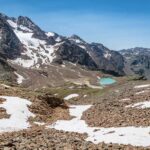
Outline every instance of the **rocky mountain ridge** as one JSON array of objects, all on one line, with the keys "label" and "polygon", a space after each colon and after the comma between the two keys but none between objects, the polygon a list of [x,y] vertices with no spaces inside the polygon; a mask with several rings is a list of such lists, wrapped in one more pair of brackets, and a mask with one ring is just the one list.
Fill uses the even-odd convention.
[{"label": "rocky mountain ridge", "polygon": [[143,76],[148,79],[150,79],[150,49],[146,48],[137,47],[135,48],[128,49],[124,50],[126,49],[120,51],[120,52],[123,56],[125,60],[125,68],[127,68],[125,72],[127,73],[125,74],[137,74],[141,76]]},{"label": "rocky mountain ridge", "polygon": [[[26,68],[40,68],[44,66],[50,65],[52,63],[63,64],[65,61],[80,65],[83,67],[94,70],[99,70],[116,75],[124,75],[123,69],[124,65],[124,61],[122,56],[118,52],[112,51],[107,48],[101,44],[93,43],[89,44],[76,35],[69,37],[64,37],[58,34],[50,32],[46,32],[36,25],[32,20],[27,17],[20,16],[16,18],[9,17],[1,13],[0,18],[1,27],[0,25],[1,32],[0,47],[1,53],[5,56],[7,60],[13,64],[16,64]],[[5,35],[8,34],[8,36]]]},{"label": "rocky mountain ridge", "polygon": [[[1,67],[4,73],[4,69],[9,75],[9,71],[16,70],[10,65],[17,65],[20,67],[28,69],[42,69],[52,65],[63,65],[67,62],[71,63],[75,65],[80,65],[81,67],[86,69],[100,71],[114,75],[132,75],[137,74],[145,77],[149,79],[150,68],[150,64],[149,60],[150,56],[150,50],[145,48],[134,48],[125,50],[117,51],[113,51],[109,49],[103,45],[99,43],[88,43],[78,36],[73,34],[71,37],[65,37],[53,32],[45,32],[28,17],[19,16],[18,18],[10,17],[0,13],[0,49]],[[2,75],[5,76],[5,74]]]}]

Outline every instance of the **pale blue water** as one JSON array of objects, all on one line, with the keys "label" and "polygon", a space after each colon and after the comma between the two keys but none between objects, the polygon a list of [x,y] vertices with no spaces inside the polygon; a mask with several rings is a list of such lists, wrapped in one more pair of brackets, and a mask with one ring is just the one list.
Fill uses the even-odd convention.
[{"label": "pale blue water", "polygon": [[115,83],[117,81],[111,78],[107,77],[108,78],[101,78],[99,81],[101,85],[110,85]]}]

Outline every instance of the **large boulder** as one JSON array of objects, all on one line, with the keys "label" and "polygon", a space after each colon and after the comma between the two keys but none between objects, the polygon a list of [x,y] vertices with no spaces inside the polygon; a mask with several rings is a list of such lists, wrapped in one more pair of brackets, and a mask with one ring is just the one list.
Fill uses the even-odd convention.
[{"label": "large boulder", "polygon": [[40,95],[38,98],[43,101],[47,103],[49,106],[49,107],[53,108],[66,106],[66,105],[63,99],[55,97],[50,94],[43,94],[45,95]]}]

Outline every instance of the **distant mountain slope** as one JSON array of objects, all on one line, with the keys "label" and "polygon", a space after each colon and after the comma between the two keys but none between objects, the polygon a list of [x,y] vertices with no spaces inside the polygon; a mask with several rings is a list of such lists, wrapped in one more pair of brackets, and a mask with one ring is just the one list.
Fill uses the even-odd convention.
[{"label": "distant mountain slope", "polygon": [[149,79],[150,79],[150,49],[146,48],[135,47],[137,48],[128,49],[124,50],[126,49],[120,51],[120,53],[124,56],[126,69],[126,74],[134,74],[132,73],[137,74],[143,76],[144,76]]},{"label": "distant mountain slope", "polygon": [[23,67],[28,68],[40,68],[44,66],[50,65],[52,63],[56,63],[63,64],[63,61],[67,61],[76,64],[78,64],[89,69],[95,70],[99,70],[116,75],[124,75],[123,69],[124,65],[124,61],[122,56],[118,52],[112,51],[107,48],[101,44],[94,43],[90,44],[86,42],[79,37],[75,35],[68,37],[64,37],[58,34],[50,32],[46,32],[36,25],[32,20],[27,17],[20,16],[17,18],[12,18],[2,14],[0,16],[0,28],[2,36],[1,35],[0,42],[1,43],[0,48],[1,52],[6,58],[10,63],[17,64]]}]

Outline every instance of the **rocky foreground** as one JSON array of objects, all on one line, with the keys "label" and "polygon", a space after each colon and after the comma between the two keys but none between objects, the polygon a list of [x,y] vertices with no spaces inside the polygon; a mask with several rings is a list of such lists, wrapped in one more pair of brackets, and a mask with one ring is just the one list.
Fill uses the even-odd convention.
[{"label": "rocky foreground", "polygon": [[46,130],[41,128],[38,128],[26,131],[17,132],[15,133],[11,133],[0,135],[0,149],[11,150],[31,150],[35,149],[40,150],[147,150],[150,148],[134,147],[130,145],[127,146],[114,144],[109,144],[101,143],[96,145],[91,142],[88,142],[83,139],[87,136],[75,133],[67,133],[62,131],[58,131],[51,129]]},{"label": "rocky foreground", "polygon": [[[52,150],[50,149],[57,150],[73,150],[79,149],[103,150],[101,149],[110,150],[122,150],[137,150],[150,149],[150,147],[144,146],[139,146],[128,144],[124,145],[120,143],[112,143],[106,144],[105,141],[95,144],[86,140],[88,138],[88,134],[82,134],[70,132],[66,132],[62,130],[58,130],[47,128],[51,124],[59,120],[70,120],[75,117],[69,115],[69,105],[93,105],[89,109],[84,112],[81,118],[86,122],[89,127],[107,128],[116,127],[114,128],[134,126],[135,127],[143,127],[148,128],[150,125],[150,118],[149,120],[150,108],[149,102],[150,94],[150,83],[147,81],[127,81],[127,82],[114,85],[110,87],[107,87],[101,90],[96,88],[95,90],[85,87],[77,86],[73,86],[70,88],[65,88],[65,94],[62,88],[56,91],[49,89],[38,91],[29,91],[26,89],[11,86],[9,87],[3,85],[0,89],[0,94],[6,95],[17,96],[24,98],[31,99],[32,104],[29,109],[36,117],[30,117],[28,121],[31,123],[31,127],[25,130],[16,132],[4,132],[0,134],[0,149],[11,150],[19,149],[20,150],[27,149],[31,150],[35,149]],[[10,117],[4,109],[0,109],[0,119]],[[61,98],[74,93],[76,97],[68,99],[65,101]],[[107,135],[115,134],[115,129],[114,132],[108,132]],[[5,99],[1,99],[0,104],[4,103]],[[126,135],[120,135],[123,136],[128,136]]]}]

